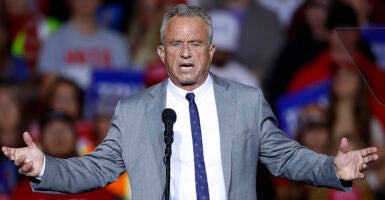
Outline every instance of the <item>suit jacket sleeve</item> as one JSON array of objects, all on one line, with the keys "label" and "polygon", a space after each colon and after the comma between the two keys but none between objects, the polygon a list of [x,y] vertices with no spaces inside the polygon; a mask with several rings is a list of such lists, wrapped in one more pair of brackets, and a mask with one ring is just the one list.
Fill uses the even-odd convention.
[{"label": "suit jacket sleeve", "polygon": [[351,182],[341,182],[338,178],[334,166],[334,157],[327,156],[322,154],[318,154],[299,144],[294,140],[287,137],[282,131],[278,129],[276,120],[268,104],[259,91],[260,101],[258,108],[258,118],[260,137],[260,161],[266,165],[273,175],[310,184],[316,186],[321,186],[333,188],[346,191],[350,190]]},{"label": "suit jacket sleeve", "polygon": [[102,187],[116,180],[125,171],[125,166],[122,157],[122,144],[120,126],[121,128],[121,121],[120,117],[121,109],[120,103],[118,103],[111,124],[109,131],[104,141],[92,152],[82,157],[66,159],[60,159],[46,156],[46,166],[44,174],[41,181],[32,181],[31,185],[34,191],[60,193],[76,193],[88,191],[97,188]]}]

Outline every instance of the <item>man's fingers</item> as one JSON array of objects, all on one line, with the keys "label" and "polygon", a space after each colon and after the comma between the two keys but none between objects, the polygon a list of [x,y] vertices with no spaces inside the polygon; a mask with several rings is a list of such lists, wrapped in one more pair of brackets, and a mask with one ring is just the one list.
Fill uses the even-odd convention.
[{"label": "man's fingers", "polygon": [[361,155],[364,157],[368,155],[370,155],[376,153],[377,153],[378,149],[375,147],[371,147],[364,149],[360,150]]},{"label": "man's fingers", "polygon": [[16,166],[21,166],[21,164],[25,162],[26,158],[26,156],[25,155],[21,155],[20,157],[15,160],[14,161]]},{"label": "man's fingers", "polygon": [[22,174],[26,175],[31,172],[33,168],[33,163],[32,161],[26,162],[24,154],[23,156],[19,156],[21,157],[15,161],[15,165],[16,165],[20,167],[18,171],[21,175]]},{"label": "man's fingers", "polygon": [[363,163],[369,163],[378,159],[378,155],[376,154],[372,154],[374,155],[369,155],[365,157],[363,157]]},{"label": "man's fingers", "polygon": [[9,158],[9,152],[8,147],[3,146],[2,149],[3,154],[8,158]]},{"label": "man's fingers", "polygon": [[33,141],[29,133],[28,132],[24,132],[23,135],[24,142],[25,142],[28,147],[29,147],[33,145]]},{"label": "man's fingers", "polygon": [[15,148],[5,147],[2,148],[2,149],[5,156],[9,159],[13,161],[16,159],[15,155],[16,151]]},{"label": "man's fingers", "polygon": [[368,169],[367,168],[367,164],[362,164],[361,167],[361,171]]},{"label": "man's fingers", "polygon": [[2,147],[2,151],[5,156],[9,159],[11,159],[10,154],[10,148],[8,147],[4,147],[6,146]]},{"label": "man's fingers", "polygon": [[358,173],[357,176],[358,179],[362,179],[365,178],[364,174],[362,173]]},{"label": "man's fingers", "polygon": [[27,162],[29,163],[25,163],[22,167],[20,167],[18,171],[19,171],[20,174],[24,174],[26,175],[31,171],[33,166],[32,163],[33,162]]},{"label": "man's fingers", "polygon": [[368,148],[360,150],[360,153],[363,159],[363,163],[369,163],[378,159],[377,148],[373,147],[369,147],[371,148]]}]

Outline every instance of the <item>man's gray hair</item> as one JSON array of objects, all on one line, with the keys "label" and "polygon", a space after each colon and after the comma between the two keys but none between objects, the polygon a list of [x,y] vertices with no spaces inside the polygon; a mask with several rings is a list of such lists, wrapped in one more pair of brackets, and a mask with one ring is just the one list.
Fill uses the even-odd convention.
[{"label": "man's gray hair", "polygon": [[193,17],[197,16],[202,18],[205,22],[207,24],[208,38],[208,45],[211,45],[213,36],[213,31],[211,19],[210,17],[203,8],[196,6],[190,6],[183,4],[179,4],[164,14],[160,30],[160,39],[162,44],[164,44],[164,30],[167,23],[171,18],[175,16],[184,17]]}]

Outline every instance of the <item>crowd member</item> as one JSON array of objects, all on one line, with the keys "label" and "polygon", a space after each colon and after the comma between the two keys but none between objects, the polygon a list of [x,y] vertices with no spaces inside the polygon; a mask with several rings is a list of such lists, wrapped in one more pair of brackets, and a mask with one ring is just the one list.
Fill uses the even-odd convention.
[{"label": "crowd member", "polygon": [[56,19],[62,23],[68,20],[70,15],[70,10],[67,2],[65,1],[67,0],[57,0],[53,1],[49,0],[42,0],[45,1],[47,2],[39,3],[38,6],[39,6],[41,11],[48,17]]},{"label": "crowd member", "polygon": [[[334,144],[333,150],[337,149],[336,141],[343,137],[351,138],[352,143],[358,148],[368,145],[374,145],[380,149],[380,155],[382,155],[385,146],[385,135],[383,127],[371,112],[368,97],[368,92],[364,83],[356,69],[348,66],[336,66],[333,71],[332,84],[332,90],[329,104],[328,115],[328,128],[331,135],[331,143]],[[366,193],[378,191],[380,189],[382,189],[385,184],[379,177],[383,177],[383,158],[382,156],[377,165],[373,165],[371,169],[367,172],[368,178],[368,185],[361,185],[361,190],[365,188]],[[374,196],[372,195],[366,194],[369,196]]]},{"label": "crowd member", "polygon": [[25,128],[22,117],[22,106],[21,101],[17,93],[18,92],[16,86],[11,85],[6,83],[2,83],[0,87],[0,99],[1,107],[0,113],[3,118],[0,122],[1,137],[1,142],[3,145],[18,146],[22,145],[21,135],[18,133]]},{"label": "crowd member", "polygon": [[14,56],[10,53],[10,49],[9,38],[7,32],[7,30],[3,22],[0,22],[0,80],[5,81],[23,81],[29,78],[30,72],[29,68],[24,60]]},{"label": "crowd member", "polygon": [[129,11],[128,10],[129,5],[135,3],[135,1],[126,2],[124,1],[116,2],[112,1],[104,0],[99,7],[97,12],[96,15],[97,20],[100,25],[110,29],[117,32],[122,33],[123,30],[123,26],[128,22],[124,19],[129,15],[125,13]]},{"label": "crowd member", "polygon": [[76,132],[78,133],[77,144],[78,155],[83,155],[89,152],[95,148],[93,137],[94,137],[92,129],[91,123],[84,119],[83,115],[84,113],[84,92],[74,81],[67,79],[59,77],[54,80],[54,81],[50,86],[47,92],[43,97],[39,99],[39,104],[34,106],[39,106],[42,108],[35,109],[39,112],[33,116],[32,122],[29,128],[33,137],[34,138],[39,140],[41,133],[41,128],[38,123],[36,119],[40,119],[43,115],[51,111],[62,112],[68,115],[75,120],[76,124]]},{"label": "crowd member", "polygon": [[158,1],[138,1],[136,7],[136,11],[131,24],[129,28],[128,37],[131,44],[132,63],[135,68],[144,69],[157,60],[158,60],[158,56],[154,50],[159,43],[159,30],[161,23],[161,17],[167,9],[179,3],[185,3],[185,0],[162,0]]},{"label": "crowd member", "polygon": [[159,28],[160,30],[162,16],[169,8],[181,3],[185,3],[185,0],[161,0],[159,1],[140,1],[138,2],[135,10],[138,10],[135,15],[130,26],[128,38],[131,42],[132,64],[136,68],[144,70],[144,83],[147,88],[162,81],[168,77],[165,66],[159,58],[154,50],[160,42],[159,35]]},{"label": "crowd member", "polygon": [[304,36],[308,37],[312,36],[319,39],[327,39],[327,28],[326,24],[327,14],[330,6],[334,4],[331,0],[310,0],[304,2],[295,12],[291,21],[286,31],[287,36],[287,40],[291,40],[301,37],[299,36]]},{"label": "crowd member", "polygon": [[298,122],[297,135],[296,140],[310,149],[318,153],[329,154],[329,148],[330,135],[327,126],[327,122],[326,109],[316,104],[309,104],[302,109],[298,117]]},{"label": "crowd member", "polygon": [[[327,126],[326,109],[316,104],[309,104],[304,107],[299,111],[298,120],[297,119],[298,124],[296,139],[299,143],[318,153],[329,154],[330,139],[330,135]],[[281,200],[294,199],[292,200],[308,199],[312,196],[319,196],[314,194],[316,188],[311,186],[282,179],[274,179],[275,184],[276,186],[277,200]],[[327,199],[325,198],[318,198],[321,199]]]},{"label": "crowd member", "polygon": [[369,45],[371,50],[374,54],[375,58],[374,62],[385,72],[385,58],[383,55],[383,50],[385,46],[383,35],[383,31],[384,31],[383,27],[385,23],[385,2],[380,0],[368,0],[364,1],[356,0],[338,0],[351,6],[356,12],[358,16],[358,20],[360,25],[359,29],[362,34],[362,36]]},{"label": "crowd member", "polygon": [[9,37],[9,41],[11,45],[11,51],[12,55],[18,58],[25,60],[29,68],[31,75],[35,75],[37,60],[38,55],[42,44],[50,34],[51,34],[59,27],[60,23],[56,19],[46,17],[36,9],[35,10],[30,7],[30,1],[26,0],[4,0],[5,16],[5,21],[8,32]]},{"label": "crowd member", "polygon": [[269,77],[265,78],[264,87],[265,94],[272,105],[273,109],[276,109],[275,102],[279,96],[284,94],[287,86],[295,74],[303,67],[317,57],[319,53],[326,49],[328,45],[328,32],[326,24],[328,9],[330,5],[330,1],[326,0],[308,0],[299,8],[294,17],[291,25],[288,30],[288,40],[282,49],[271,70]]},{"label": "crowd member", "polygon": [[70,116],[72,118],[76,120],[83,120],[84,94],[81,88],[74,81],[67,79],[63,78],[59,78],[52,84],[49,91],[49,95],[47,95],[47,106],[46,110],[53,110],[63,112]]},{"label": "crowd member", "polygon": [[40,53],[38,67],[39,73],[43,75],[43,81],[42,90],[46,90],[49,85],[53,82],[56,77],[61,76],[74,80],[84,89],[90,85],[92,68],[124,68],[129,66],[129,52],[126,43],[120,35],[105,28],[98,26],[95,16],[96,11],[100,3],[100,0],[84,0],[80,1],[72,0],[67,1],[70,7],[71,13],[70,18],[57,32],[47,39]]},{"label": "crowd member", "polygon": [[[17,92],[17,88],[12,85],[5,84],[0,86],[0,116],[3,116],[0,122],[0,146],[10,146],[19,147],[23,146],[20,131],[23,130],[22,105]],[[11,161],[9,161],[1,152],[0,159],[0,199],[5,199],[9,198],[10,193],[14,190],[19,180],[19,176],[17,172],[17,169]]]},{"label": "crowd member", "polygon": [[360,75],[353,66],[346,65],[344,66],[334,66],[332,80],[332,90],[329,103],[329,112],[328,117],[329,123],[329,127],[333,140],[337,140],[342,137],[348,137],[353,134],[357,134],[357,139],[356,144],[360,146],[373,145],[380,147],[384,145],[385,141],[385,136],[383,131],[381,125],[370,112],[370,105],[368,99],[368,92],[366,86],[360,76]]},{"label": "crowd member", "polygon": [[[363,81],[373,82],[380,81],[383,75],[377,66],[376,66],[366,57],[359,48],[359,32],[355,29],[347,29],[340,32],[339,36],[344,46],[340,42],[334,32],[331,32],[329,38],[329,49],[324,52],[314,61],[300,71],[295,77],[289,87],[289,91],[298,91],[322,80],[331,79],[332,83],[332,87],[329,112],[329,129],[331,136],[331,140],[334,145],[334,151],[338,146],[335,141],[337,141],[342,137],[351,137],[352,143],[357,147],[368,145],[375,145],[382,150],[384,145],[383,122],[383,109],[372,94],[368,93],[368,88],[374,86],[374,90],[379,95],[384,95],[380,90],[375,88],[380,86],[376,84],[365,85]],[[370,199],[373,195],[373,191],[383,184],[382,165],[383,161],[379,161],[368,174],[368,182],[361,182],[356,188],[349,198],[357,198],[364,194]],[[341,26],[358,26],[358,20],[353,9],[345,5],[337,5],[330,10],[329,29]],[[336,196],[341,195],[337,192],[326,190],[320,194]],[[354,60],[349,60],[349,52]]]},{"label": "crowd member", "polygon": [[46,113],[42,118],[40,123],[41,131],[41,136],[39,145],[41,146],[42,151],[49,155],[54,156],[60,158],[69,158],[77,156],[78,154],[76,150],[76,143],[77,139],[76,124],[75,120],[71,118],[71,116],[63,112],[55,111]]},{"label": "crowd member", "polygon": [[0,156],[0,171],[1,169],[0,176],[0,199],[4,200],[8,200],[10,197],[10,193],[13,191],[17,184],[19,180],[19,174],[17,173],[17,169],[14,165],[14,163],[10,161],[5,157],[3,153],[1,153]]},{"label": "crowd member", "polygon": [[344,3],[351,6],[356,12],[358,16],[358,19],[360,26],[367,26],[371,24],[385,24],[385,17],[383,14],[385,11],[385,5],[383,1],[379,0],[368,0],[364,1],[360,0],[338,0],[339,2]]},{"label": "crowd member", "polygon": [[[43,118],[40,125],[42,130],[41,132],[40,145],[43,152],[47,155],[54,156],[60,158],[70,158],[78,155],[76,150],[77,136],[75,125],[75,121],[68,115],[60,112],[49,112]],[[64,200],[79,199],[89,200],[94,199],[100,199],[113,200],[114,196],[109,193],[104,189],[100,189],[90,192],[79,194],[55,194],[33,193],[30,187],[29,179],[23,179],[11,195],[11,199],[16,200],[28,199],[33,200],[39,200],[62,199]]]},{"label": "crowd member", "polygon": [[84,108],[84,94],[82,90],[74,81],[63,78],[57,78],[49,90],[47,97],[47,102],[45,102],[47,106],[45,112],[55,111],[62,112],[68,115],[75,120],[77,133],[79,134],[78,141],[78,154],[83,155],[94,149],[95,146],[93,140],[94,136],[92,130],[91,124],[83,118]]},{"label": "crowd member", "polygon": [[381,81],[385,75],[371,60],[360,45],[361,43],[359,31],[358,29],[346,29],[342,31],[338,31],[338,36],[334,30],[338,27],[345,27],[347,26],[354,27],[358,25],[358,19],[356,14],[352,8],[346,5],[341,4],[337,4],[330,9],[328,16],[327,24],[329,31],[328,42],[329,48],[322,52],[312,61],[301,69],[293,78],[287,87],[287,92],[295,92],[332,77],[332,70],[337,66],[352,66],[356,68],[369,84],[368,85],[375,95],[370,95],[371,112],[380,120],[381,124],[385,124],[384,108],[378,102],[376,98],[383,99],[384,94],[380,88],[382,84]]},{"label": "crowd member", "polygon": [[258,81],[256,77],[243,65],[234,58],[234,55],[238,47],[240,25],[232,14],[226,10],[217,9],[209,12],[212,21],[213,31],[213,42],[216,47],[216,51],[213,56],[212,65],[210,71],[216,75],[251,86],[256,88],[260,86]]},{"label": "crowd member", "polygon": [[258,161],[264,163],[274,175],[319,186],[325,186],[347,191],[352,181],[364,177],[363,170],[367,169],[369,163],[378,159],[377,149],[373,147],[350,151],[347,138],[341,139],[339,151],[335,157],[318,154],[305,148],[286,136],[277,127],[275,118],[259,89],[223,79],[209,73],[212,57],[215,51],[215,46],[212,42],[212,31],[211,20],[204,10],[198,7],[191,7],[181,4],[165,13],[161,33],[161,45],[156,49],[162,61],[166,64],[170,78],[122,101],[118,104],[107,136],[94,152],[81,157],[64,160],[45,155],[35,145],[27,131],[22,135],[28,147],[22,148],[2,147],[4,154],[19,166],[19,172],[33,178],[31,184],[35,191],[82,192],[101,187],[115,180],[126,170],[130,175],[133,199],[163,199],[165,178],[162,152],[164,147],[162,117],[162,113],[165,107],[173,108],[179,115],[174,127],[173,156],[171,162],[171,198],[180,199],[256,199],[256,175]]},{"label": "crowd member", "polygon": [[[343,137],[349,138],[353,148],[359,148],[366,145],[376,145],[379,149],[383,149],[384,143],[384,137],[382,128],[374,118],[370,114],[370,109],[365,86],[360,76],[352,66],[334,66],[332,69],[332,90],[327,110],[322,129],[328,136],[326,141],[328,146],[323,151],[328,154],[333,154],[338,147],[338,140]],[[373,180],[373,177],[377,177],[376,169],[380,165],[374,165],[367,173],[367,179],[353,184],[352,192],[347,194],[332,190],[326,189],[308,188],[307,199],[374,199],[374,187],[371,187],[371,181],[378,185],[378,180]],[[314,142],[326,140],[316,137],[312,138]],[[378,164],[383,163],[380,160]]]},{"label": "crowd member", "polygon": [[300,7],[302,3],[306,1],[307,0],[288,0],[284,1],[278,0],[256,0],[258,3],[266,8],[275,12],[279,20],[281,25],[283,28],[287,28],[289,25],[294,14],[298,7]]},{"label": "crowd member", "polygon": [[222,4],[224,8],[229,10],[237,19],[241,27],[238,44],[238,48],[235,54],[237,59],[243,64],[249,68],[259,80],[263,80],[266,76],[265,75],[270,69],[280,50],[284,40],[284,33],[276,15],[271,11],[254,2],[253,0],[241,0],[237,1],[229,0],[225,0]]}]

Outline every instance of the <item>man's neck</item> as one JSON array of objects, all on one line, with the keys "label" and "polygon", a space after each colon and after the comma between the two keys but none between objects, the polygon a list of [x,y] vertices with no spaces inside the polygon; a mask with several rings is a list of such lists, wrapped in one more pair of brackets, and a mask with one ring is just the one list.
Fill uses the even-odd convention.
[{"label": "man's neck", "polygon": [[187,91],[191,91],[195,90],[203,85],[207,82],[210,75],[209,73],[204,80],[205,81],[197,81],[196,83],[183,85],[179,84],[177,84],[170,79],[168,80],[171,82],[176,86],[174,87],[177,87],[183,90]]},{"label": "man's neck", "polygon": [[185,93],[186,92],[187,92],[205,90],[204,88],[212,87],[210,86],[214,83],[212,83],[212,78],[210,74],[209,74],[204,82],[200,86],[196,87],[193,89],[189,90],[185,88],[182,88],[174,84],[170,78],[168,80],[169,83],[168,88],[175,92],[176,93],[182,94],[182,95],[184,99]]}]

